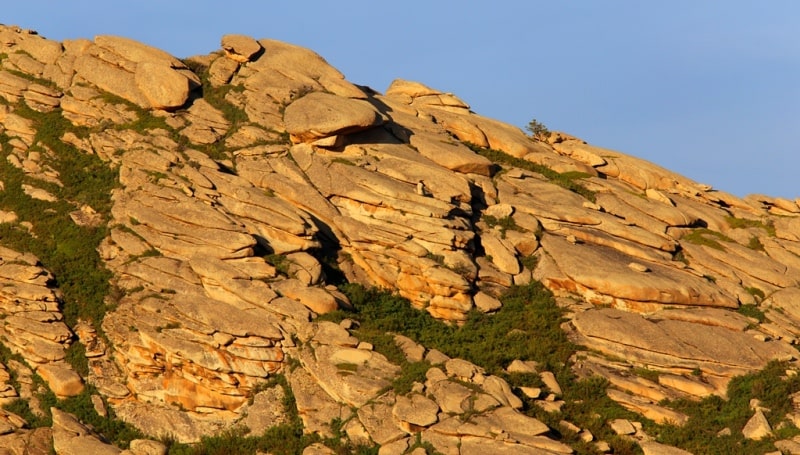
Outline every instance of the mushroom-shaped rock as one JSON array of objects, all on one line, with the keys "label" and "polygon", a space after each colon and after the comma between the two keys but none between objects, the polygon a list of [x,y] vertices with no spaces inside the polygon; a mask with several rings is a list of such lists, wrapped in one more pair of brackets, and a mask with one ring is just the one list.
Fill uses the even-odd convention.
[{"label": "mushroom-shaped rock", "polygon": [[233,60],[241,63],[245,63],[252,60],[262,49],[261,45],[254,39],[244,35],[230,34],[222,37],[221,41],[221,45],[227,57]]},{"label": "mushroom-shaped rock", "polygon": [[346,134],[368,129],[383,123],[383,118],[378,111],[365,101],[346,98],[331,94],[319,92],[314,92],[296,100],[286,108],[284,116],[285,127],[295,143],[315,141],[319,139],[341,134]]}]

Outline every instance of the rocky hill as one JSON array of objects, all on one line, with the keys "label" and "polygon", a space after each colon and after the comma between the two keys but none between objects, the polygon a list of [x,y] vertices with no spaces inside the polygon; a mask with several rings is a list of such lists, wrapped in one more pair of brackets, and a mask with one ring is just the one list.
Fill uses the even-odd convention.
[{"label": "rocky hill", "polygon": [[695,182],[633,156],[594,146],[562,132],[530,137],[517,128],[479,115],[457,96],[414,82],[397,80],[383,93],[352,83],[313,51],[273,40],[227,35],[216,52],[182,60],[140,43],[111,35],[59,43],[14,26],[0,26],[0,403],[0,453],[192,453],[567,454],[800,453],[800,379],[796,365],[800,320],[800,207],[796,201],[757,195],[742,199]]}]

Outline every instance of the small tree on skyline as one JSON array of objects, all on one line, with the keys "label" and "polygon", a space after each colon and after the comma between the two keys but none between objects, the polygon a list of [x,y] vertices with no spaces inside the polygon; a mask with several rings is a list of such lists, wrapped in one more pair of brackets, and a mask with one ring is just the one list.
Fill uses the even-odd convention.
[{"label": "small tree on skyline", "polygon": [[547,127],[542,123],[535,119],[532,119],[528,124],[526,128],[532,135],[536,139],[542,141],[548,138],[551,134]]}]

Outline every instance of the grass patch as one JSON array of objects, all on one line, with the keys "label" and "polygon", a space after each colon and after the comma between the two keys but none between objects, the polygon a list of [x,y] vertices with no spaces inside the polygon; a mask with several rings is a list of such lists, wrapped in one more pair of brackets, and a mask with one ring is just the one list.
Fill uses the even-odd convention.
[{"label": "grass patch", "polygon": [[409,362],[404,360],[401,364],[401,373],[392,381],[392,390],[398,395],[404,395],[410,393],[415,382],[424,383],[426,380],[426,373],[432,367],[427,361],[415,362]]},{"label": "grass patch", "polygon": [[725,251],[725,247],[719,241],[730,242],[734,241],[721,233],[705,228],[697,228],[682,237],[681,239],[693,244],[705,246],[722,251]]},{"label": "grass patch", "polygon": [[[353,311],[339,311],[320,316],[319,320],[340,321],[345,318],[357,319],[361,326],[352,332],[360,339],[372,343],[376,351],[386,355],[391,362],[402,366],[402,372],[392,387],[399,393],[409,392],[414,381],[424,381],[428,363],[408,364],[389,333],[400,333],[429,348],[436,348],[452,358],[462,358],[482,367],[489,373],[501,376],[514,388],[519,386],[542,387],[538,374],[508,374],[503,370],[515,359],[537,361],[541,369],[554,372],[563,390],[566,403],[561,413],[548,414],[527,398],[523,398],[525,413],[541,420],[556,429],[560,420],[566,418],[583,428],[589,428],[595,436],[609,442],[616,454],[639,454],[636,444],[613,435],[605,421],[612,418],[625,418],[641,420],[640,416],[626,410],[608,398],[605,391],[609,383],[597,376],[576,382],[567,362],[577,347],[569,342],[560,326],[563,321],[562,310],[558,308],[551,293],[537,281],[528,285],[512,287],[501,299],[503,307],[492,316],[473,311],[461,328],[435,319],[425,312],[414,309],[407,300],[379,289],[368,289],[356,284],[346,284],[339,287],[349,298],[354,307]],[[594,453],[590,447],[573,435],[561,440],[575,448],[585,447],[580,453]]]},{"label": "grass patch", "polygon": [[769,236],[774,237],[776,234],[774,225],[771,220],[764,222],[760,220],[755,220],[742,218],[738,218],[733,216],[729,216],[724,218],[731,228],[738,228],[742,229],[751,228],[758,228],[763,229],[767,232]]},{"label": "grass patch", "polygon": [[590,174],[578,172],[559,173],[545,166],[522,159],[514,157],[504,152],[497,150],[483,148],[471,143],[464,143],[472,150],[482,156],[497,164],[511,166],[537,173],[545,177],[549,181],[578,194],[593,202],[596,202],[595,193],[578,182],[578,180],[591,177]]},{"label": "grass patch", "polygon": [[445,264],[444,256],[442,255],[436,254],[429,252],[425,254],[425,258],[432,260],[438,264],[444,266]]},{"label": "grass patch", "polygon": [[760,241],[758,237],[752,236],[749,240],[747,247],[754,250],[759,251],[765,251],[765,248],[761,241]]},{"label": "grass patch", "polygon": [[484,215],[480,218],[491,228],[499,227],[500,229],[501,238],[506,238],[506,232],[509,230],[521,232],[525,232],[525,230],[516,224],[515,220],[510,216],[499,218],[489,215]]},{"label": "grass patch", "polygon": [[640,377],[657,383],[660,373],[654,370],[649,369],[640,367],[637,367],[632,370],[634,374]]},{"label": "grass patch", "polygon": [[[766,314],[755,305],[741,305],[737,310],[738,313],[748,317],[756,319],[760,324],[766,321]],[[755,289],[759,292],[761,290]],[[763,295],[763,292],[760,293]]]}]

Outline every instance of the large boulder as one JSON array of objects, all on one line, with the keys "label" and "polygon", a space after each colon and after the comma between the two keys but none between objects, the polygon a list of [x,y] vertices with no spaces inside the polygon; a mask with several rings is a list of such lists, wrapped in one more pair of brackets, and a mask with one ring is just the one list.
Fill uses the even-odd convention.
[{"label": "large boulder", "polygon": [[383,117],[373,106],[364,101],[346,98],[331,94],[320,92],[313,92],[294,101],[285,109],[284,118],[286,129],[291,135],[293,142],[311,142],[324,138],[341,134],[347,134],[367,129],[383,123]]}]

